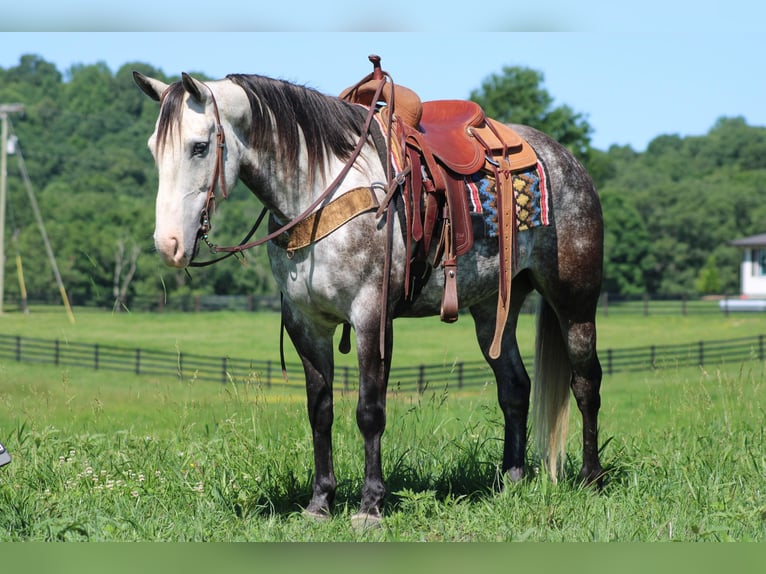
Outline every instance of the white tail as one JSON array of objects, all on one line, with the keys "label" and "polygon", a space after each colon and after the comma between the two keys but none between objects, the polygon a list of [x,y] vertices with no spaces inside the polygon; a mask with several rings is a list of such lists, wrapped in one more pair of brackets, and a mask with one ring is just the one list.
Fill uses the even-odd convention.
[{"label": "white tail", "polygon": [[559,321],[553,309],[546,300],[542,299],[538,310],[536,342],[535,369],[533,385],[533,410],[532,414],[533,434],[537,453],[546,466],[553,482],[557,481],[563,467],[569,422],[569,399],[571,375],[571,366]]}]

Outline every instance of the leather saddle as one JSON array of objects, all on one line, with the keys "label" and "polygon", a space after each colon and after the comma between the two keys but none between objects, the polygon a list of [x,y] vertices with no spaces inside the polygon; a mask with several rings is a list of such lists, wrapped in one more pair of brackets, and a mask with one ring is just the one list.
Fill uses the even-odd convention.
[{"label": "leather saddle", "polygon": [[433,239],[438,241],[433,266],[441,262],[445,275],[441,314],[442,321],[453,322],[458,319],[459,303],[457,293],[457,258],[470,250],[473,244],[473,229],[464,178],[483,171],[494,175],[498,197],[500,273],[496,330],[490,353],[495,358],[499,355],[501,338],[510,305],[510,287],[515,246],[515,201],[510,174],[537,165],[537,155],[530,145],[510,127],[485,116],[483,109],[475,102],[459,100],[442,100],[422,102],[417,94],[408,88],[387,81],[387,74],[381,70],[379,56],[369,56],[375,71],[360,82],[342,92],[340,98],[369,107],[380,105],[382,124],[391,126],[390,142],[400,165],[409,167],[403,191],[407,224],[406,240],[411,258],[405,277],[405,299],[412,299],[419,290],[411,276],[411,268],[428,257]]}]

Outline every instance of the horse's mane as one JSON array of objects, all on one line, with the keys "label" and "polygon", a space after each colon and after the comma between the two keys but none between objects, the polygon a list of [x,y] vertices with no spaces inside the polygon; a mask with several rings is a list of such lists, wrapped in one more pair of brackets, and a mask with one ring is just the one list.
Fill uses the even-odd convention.
[{"label": "horse's mane", "polygon": [[[255,75],[231,74],[226,78],[243,89],[249,100],[252,116],[249,144],[256,149],[265,149],[277,142],[277,159],[282,169],[289,173],[297,173],[300,144],[299,132],[302,132],[308,159],[309,179],[314,180],[317,168],[321,174],[328,153],[344,160],[351,155],[364,123],[365,112],[362,108],[323,94],[313,89],[268,77]],[[184,93],[182,84],[178,82],[169,86],[164,95],[158,125],[158,147],[162,146],[180,118]]]},{"label": "horse's mane", "polygon": [[303,134],[310,166],[322,166],[328,152],[342,159],[347,159],[353,150],[361,131],[364,120],[364,112],[360,107],[351,105],[338,99],[324,95],[313,89],[283,81],[256,75],[231,74],[226,77],[242,88],[250,101],[253,128],[250,134],[251,147],[262,148],[269,145],[275,135],[279,146],[279,157],[286,169],[297,169],[299,142],[299,127]]},{"label": "horse's mane", "polygon": [[184,94],[184,89],[181,82],[177,82],[170,85],[162,95],[161,102],[160,114],[157,126],[157,149],[161,150],[164,146],[167,139],[172,133],[174,125],[180,121],[182,110],[182,105]]}]

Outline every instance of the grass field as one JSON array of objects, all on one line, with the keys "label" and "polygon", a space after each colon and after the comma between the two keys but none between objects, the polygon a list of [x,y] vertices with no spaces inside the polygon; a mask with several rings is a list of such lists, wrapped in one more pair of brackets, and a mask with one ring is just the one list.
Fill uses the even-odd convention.
[{"label": "grass field", "polygon": [[[15,459],[0,472],[0,540],[62,540],[453,541],[457,540],[574,541],[766,541],[766,400],[766,365],[756,361],[698,369],[666,369],[605,378],[601,422],[602,460],[610,473],[602,494],[580,486],[575,479],[580,463],[579,416],[573,411],[566,480],[555,485],[533,466],[531,479],[500,491],[497,468],[502,446],[501,418],[492,386],[459,393],[449,388],[430,388],[422,395],[391,392],[383,461],[389,492],[383,528],[359,533],[351,528],[350,517],[357,509],[363,471],[362,444],[354,419],[355,394],[337,391],[334,450],[339,486],[334,519],[321,523],[308,522],[299,512],[310,496],[312,461],[310,434],[301,391],[265,390],[254,384],[221,385],[194,381],[110,373],[0,361],[0,437]],[[1,333],[239,357],[278,358],[278,316],[229,313],[142,315],[76,311],[77,323],[71,326],[63,313],[35,309],[30,316],[9,314],[0,318]],[[600,349],[748,336],[766,331],[766,322],[758,316],[612,317],[600,321]],[[403,365],[480,359],[469,317],[447,327],[435,320],[401,321],[397,324],[395,363]],[[531,351],[533,317],[523,316],[520,327],[521,345]]]}]

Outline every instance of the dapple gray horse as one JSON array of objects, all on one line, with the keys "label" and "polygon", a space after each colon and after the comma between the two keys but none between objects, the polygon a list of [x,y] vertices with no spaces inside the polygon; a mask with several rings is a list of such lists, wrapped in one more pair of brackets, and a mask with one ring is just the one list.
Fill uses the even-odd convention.
[{"label": "dapple gray horse", "polygon": [[[154,242],[166,264],[182,269],[191,263],[210,229],[209,214],[216,186],[223,195],[240,179],[269,210],[271,231],[304,217],[331,195],[334,199],[355,188],[368,187],[382,203],[389,179],[377,142],[368,136],[369,110],[301,86],[256,75],[230,75],[220,81],[202,82],[184,74],[181,81],[169,85],[135,72],[137,86],[161,104],[156,129],[148,141],[159,171]],[[583,418],[582,481],[600,484],[603,472],[599,459],[597,428],[602,373],[596,350],[595,318],[602,277],[603,233],[601,207],[591,179],[581,164],[561,145],[530,127],[512,126],[536,151],[549,185],[550,224],[518,233],[510,310],[498,359],[488,354],[496,323],[499,263],[497,238],[477,237],[471,251],[458,259],[458,289],[461,307],[470,309],[480,346],[496,377],[498,397],[505,425],[502,471],[511,482],[524,477],[531,381],[519,353],[515,331],[518,313],[526,296],[534,289],[542,295],[538,317],[533,419],[537,450],[555,480],[564,455],[570,387]],[[305,513],[319,517],[330,515],[336,487],[332,453],[334,334],[338,325],[348,325],[355,330],[359,371],[359,393],[356,417],[365,445],[365,472],[361,506],[355,518],[363,523],[379,521],[385,492],[381,463],[381,440],[386,424],[386,398],[395,315],[422,317],[439,314],[444,277],[433,272],[414,303],[401,307],[407,250],[399,217],[367,211],[308,247],[289,252],[270,240],[267,247],[273,274],[283,295],[283,322],[305,368],[308,410],[314,445],[313,494]],[[387,236],[385,218],[393,217],[394,234]]]}]

